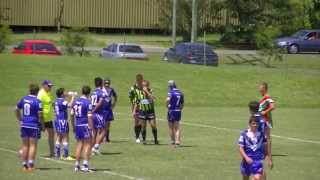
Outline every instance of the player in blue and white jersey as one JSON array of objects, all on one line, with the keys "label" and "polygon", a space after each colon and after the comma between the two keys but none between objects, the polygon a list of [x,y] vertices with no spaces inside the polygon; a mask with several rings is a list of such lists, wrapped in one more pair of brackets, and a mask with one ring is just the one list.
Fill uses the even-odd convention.
[{"label": "player in blue and white jersey", "polygon": [[[37,99],[37,95],[39,91],[39,86],[35,84],[29,84],[29,90],[30,94],[26,96],[19,100],[17,104],[15,113],[16,117],[20,124],[20,136],[22,140],[21,156],[23,169],[29,171],[33,171],[35,166],[34,164],[37,148],[37,143],[41,136],[40,131],[44,130],[44,126],[41,101]],[[22,115],[21,113],[22,110]]]},{"label": "player in blue and white jersey", "polygon": [[54,127],[56,133],[55,154],[55,158],[60,158],[61,154],[61,145],[63,145],[63,159],[66,160],[74,160],[73,158],[69,156],[69,132],[68,113],[68,109],[72,104],[74,100],[75,95],[74,93],[71,97],[70,103],[65,99],[68,95],[64,88],[60,88],[56,90],[56,94],[57,98],[54,103],[54,110],[55,114]]},{"label": "player in blue and white jersey", "polygon": [[169,128],[169,132],[171,140],[171,145],[176,146],[180,145],[181,141],[180,123],[181,117],[181,112],[184,106],[184,96],[182,92],[177,88],[176,84],[173,80],[169,80],[171,81],[168,81],[168,88],[169,90],[168,95],[166,100],[166,104],[168,109],[167,117]]},{"label": "player in blue and white jersey", "polygon": [[240,169],[244,180],[249,180],[249,177],[252,176],[254,180],[262,180],[263,178],[264,170],[263,166],[263,162],[265,158],[269,161],[269,153],[265,153],[267,152],[267,142],[264,133],[258,130],[258,124],[255,116],[250,116],[249,123],[249,128],[241,132],[240,137],[238,141],[239,149],[240,154],[243,159],[240,166]]},{"label": "player in blue and white jersey", "polygon": [[[73,128],[77,142],[75,156],[76,156],[75,169],[76,172],[80,170],[85,171],[83,172],[88,172],[90,171],[89,166],[89,161],[91,153],[92,133],[93,124],[92,119],[92,105],[89,98],[90,92],[90,87],[88,86],[83,86],[82,91],[82,96],[74,101],[72,105],[71,116],[71,120]],[[83,165],[81,169],[80,168],[81,153],[83,156]]]},{"label": "player in blue and white jersey", "polygon": [[118,97],[116,91],[111,86],[111,80],[108,78],[107,77],[104,81],[104,85],[103,90],[106,95],[106,101],[107,101],[105,106],[104,107],[105,112],[106,128],[106,142],[110,142],[110,131],[111,121],[115,120],[114,119],[113,110],[116,105]]},{"label": "player in blue and white jersey", "polygon": [[105,107],[107,102],[106,97],[107,99],[106,94],[103,90],[103,79],[97,76],[94,80],[95,85],[96,89],[94,91],[91,95],[91,101],[93,108],[92,112],[93,114],[93,138],[92,145],[93,145],[92,149],[92,153],[97,155],[100,154],[100,145],[105,137],[106,131],[106,117],[105,113],[104,108]]}]

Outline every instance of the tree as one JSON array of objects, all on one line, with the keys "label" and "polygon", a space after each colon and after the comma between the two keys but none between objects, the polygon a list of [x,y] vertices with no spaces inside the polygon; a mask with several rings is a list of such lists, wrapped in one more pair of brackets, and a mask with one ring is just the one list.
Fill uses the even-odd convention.
[{"label": "tree", "polygon": [[[205,29],[208,29],[210,25],[206,23],[205,19],[218,19],[217,13],[223,9],[223,1],[219,0],[197,0],[197,22],[198,27],[197,28],[199,33]],[[183,36],[183,41],[190,41],[191,37],[192,17],[192,0],[178,0],[177,5],[177,33]],[[172,0],[165,0],[163,1],[158,1],[159,5],[162,16],[160,19],[160,28],[164,29],[166,32],[170,32],[172,28]]]},{"label": "tree", "polygon": [[78,53],[81,56],[85,55],[85,53],[86,53],[84,48],[88,40],[87,33],[88,35],[88,28],[82,27],[71,27],[70,29],[66,29],[63,31],[63,35],[61,40],[62,42],[65,46],[65,50],[67,54],[74,54]]},{"label": "tree", "polygon": [[8,25],[0,25],[0,53],[1,53],[5,50],[7,45],[9,45],[11,39],[10,38],[12,32],[11,31],[11,30]]}]

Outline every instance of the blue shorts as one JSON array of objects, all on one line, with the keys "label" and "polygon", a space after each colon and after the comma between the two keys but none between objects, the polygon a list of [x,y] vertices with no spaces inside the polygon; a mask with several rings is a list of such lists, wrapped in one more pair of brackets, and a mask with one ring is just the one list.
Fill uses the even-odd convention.
[{"label": "blue shorts", "polygon": [[69,132],[69,124],[67,120],[55,120],[54,123],[54,127],[57,134],[68,134]]},{"label": "blue shorts", "polygon": [[78,140],[83,140],[90,139],[92,137],[92,133],[91,130],[90,130],[88,125],[82,125],[80,126],[75,126],[75,138]]},{"label": "blue shorts", "polygon": [[105,128],[106,124],[105,118],[105,114],[104,113],[100,114],[101,113],[97,114],[99,113],[94,113],[93,116],[93,125],[95,129],[98,129]]},{"label": "blue shorts", "polygon": [[105,117],[105,121],[110,122],[108,121],[113,121],[114,120],[113,111],[111,110],[107,111],[106,110],[104,115]]},{"label": "blue shorts", "polygon": [[139,111],[138,116],[139,119],[147,121],[145,120],[154,120],[155,118],[155,112],[153,111]]},{"label": "blue shorts", "polygon": [[181,111],[168,111],[167,118],[168,121],[171,122],[180,121],[181,119]]},{"label": "blue shorts", "polygon": [[39,128],[33,128],[21,127],[20,130],[20,134],[21,132],[20,137],[23,138],[27,138],[40,139],[41,137],[41,133]]},{"label": "blue shorts", "polygon": [[254,160],[252,164],[248,164],[244,159],[241,163],[240,168],[240,172],[241,170],[242,175],[247,176],[259,174],[263,174],[263,160],[256,161]]}]

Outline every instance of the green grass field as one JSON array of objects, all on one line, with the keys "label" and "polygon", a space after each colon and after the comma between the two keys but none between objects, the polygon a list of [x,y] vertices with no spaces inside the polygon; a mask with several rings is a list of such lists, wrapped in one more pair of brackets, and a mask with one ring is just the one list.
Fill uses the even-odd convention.
[{"label": "green grass field", "polygon": [[[248,111],[247,107],[248,102],[259,98],[257,87],[260,82],[267,81],[270,85],[270,93],[277,102],[277,108],[274,114],[275,124],[273,142],[273,157],[275,166],[273,170],[266,169],[270,180],[278,180],[288,179],[293,180],[319,180],[320,158],[320,83],[320,56],[312,55],[286,55],[286,61],[274,63],[275,68],[267,68],[243,65],[238,66],[225,64],[227,62],[222,56],[222,64],[217,68],[175,64],[168,64],[160,61],[160,57],[152,56],[150,62],[126,61],[109,61],[94,57],[85,58],[64,56],[60,57],[30,56],[0,55],[0,87],[1,91],[0,106],[0,160],[0,176],[2,180],[35,179],[58,179],[62,180],[73,179],[139,179],[219,179],[230,180],[241,179],[239,169],[240,158],[236,142],[239,136],[239,131],[247,127]],[[44,158],[48,151],[45,133],[39,143],[39,149],[37,163],[38,170],[33,173],[22,173],[16,151],[20,147],[19,128],[13,113],[16,101],[27,92],[27,87],[30,82],[40,82],[44,79],[51,79],[55,85],[54,90],[58,87],[64,87],[70,90],[80,90],[81,85],[88,84],[92,86],[94,76],[111,77],[113,85],[120,95],[111,134],[112,144],[103,144],[102,149],[103,155],[93,157],[91,163],[98,171],[91,174],[73,173],[73,162],[50,160]],[[134,81],[134,75],[139,72],[143,73],[146,79],[150,80],[158,100],[156,104],[160,142],[160,146],[135,144],[133,138],[132,123],[127,95],[127,91]],[[167,91],[166,84],[169,79],[174,79],[186,96],[186,107],[183,114],[182,148],[172,149],[167,145],[169,140],[166,120],[166,110],[164,106],[164,101]],[[71,149],[74,150],[74,140],[71,133]],[[148,136],[151,141],[151,132],[148,128]]]}]

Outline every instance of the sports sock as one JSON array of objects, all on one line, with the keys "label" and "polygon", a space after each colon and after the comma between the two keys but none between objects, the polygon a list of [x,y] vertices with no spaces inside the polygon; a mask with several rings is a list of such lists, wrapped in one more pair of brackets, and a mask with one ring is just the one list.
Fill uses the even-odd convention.
[{"label": "sports sock", "polygon": [[158,141],[157,136],[157,128],[153,128],[152,130],[153,136],[155,141]]},{"label": "sports sock", "polygon": [[136,139],[138,139],[140,135],[141,127],[140,125],[136,125],[134,128]]},{"label": "sports sock", "polygon": [[146,129],[145,128],[141,130],[142,138],[144,142],[146,139]]},{"label": "sports sock", "polygon": [[76,167],[80,166],[80,161],[75,161],[75,166],[78,166]]},{"label": "sports sock", "polygon": [[67,142],[64,142],[63,144],[64,156],[65,158],[69,156],[69,147]]},{"label": "sports sock", "polygon": [[83,160],[83,165],[86,169],[87,168],[89,167],[89,163],[88,160]]},{"label": "sports sock", "polygon": [[94,147],[95,150],[99,150],[99,146],[101,146],[99,144],[95,144]]},{"label": "sports sock", "polygon": [[27,168],[27,161],[23,161],[22,164],[22,166]]},{"label": "sports sock", "polygon": [[106,142],[109,142],[110,141],[109,137],[109,133],[110,131],[109,129],[106,133]]},{"label": "sports sock", "polygon": [[55,156],[56,158],[60,158],[61,151],[61,147],[60,143],[57,142],[55,145]]},{"label": "sports sock", "polygon": [[29,168],[33,168],[34,166],[34,160],[28,160],[28,166]]}]

